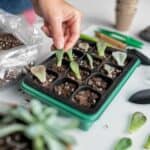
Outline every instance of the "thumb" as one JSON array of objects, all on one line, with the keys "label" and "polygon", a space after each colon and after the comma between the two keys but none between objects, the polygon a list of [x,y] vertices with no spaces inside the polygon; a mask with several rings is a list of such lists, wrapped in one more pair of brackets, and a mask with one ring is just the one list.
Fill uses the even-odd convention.
[{"label": "thumb", "polygon": [[64,38],[63,27],[61,18],[55,17],[56,18],[52,18],[51,21],[51,27],[52,35],[55,47],[58,49],[63,49],[64,47]]}]

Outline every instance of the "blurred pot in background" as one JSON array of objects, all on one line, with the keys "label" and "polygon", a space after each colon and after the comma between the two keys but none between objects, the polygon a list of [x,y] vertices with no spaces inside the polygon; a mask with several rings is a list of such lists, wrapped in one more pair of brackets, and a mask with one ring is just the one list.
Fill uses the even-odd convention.
[{"label": "blurred pot in background", "polygon": [[116,28],[121,31],[125,31],[129,30],[130,27],[132,23],[137,10],[137,8],[138,0],[117,0],[116,3]]}]

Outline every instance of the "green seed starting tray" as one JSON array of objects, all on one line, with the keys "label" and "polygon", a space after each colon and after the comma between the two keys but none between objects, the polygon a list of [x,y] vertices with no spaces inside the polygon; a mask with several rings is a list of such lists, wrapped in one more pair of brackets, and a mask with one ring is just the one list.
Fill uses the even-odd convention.
[{"label": "green seed starting tray", "polygon": [[[49,105],[55,106],[64,112],[79,119],[81,124],[81,129],[88,130],[93,123],[98,119],[107,108],[109,104],[113,101],[114,97],[116,96],[137,67],[140,65],[140,60],[135,56],[127,53],[127,58],[123,67],[118,65],[112,56],[112,52],[119,50],[113,48],[107,47],[105,51],[105,58],[98,57],[96,49],[96,43],[93,41],[88,41],[85,39],[79,39],[77,43],[73,49],[74,59],[78,62],[80,70],[81,76],[82,77],[80,80],[76,78],[69,68],[69,60],[65,55],[61,67],[57,67],[56,62],[56,58],[54,54],[43,63],[46,67],[47,76],[48,82],[44,84],[39,83],[35,77],[29,73],[22,82],[21,86],[24,91],[29,94],[43,102]],[[87,53],[91,55],[93,59],[93,68],[90,68],[86,55]],[[113,70],[110,75],[104,68],[105,65],[112,67]],[[88,48],[83,48],[78,45],[82,43],[85,47],[85,42],[88,44]]]}]

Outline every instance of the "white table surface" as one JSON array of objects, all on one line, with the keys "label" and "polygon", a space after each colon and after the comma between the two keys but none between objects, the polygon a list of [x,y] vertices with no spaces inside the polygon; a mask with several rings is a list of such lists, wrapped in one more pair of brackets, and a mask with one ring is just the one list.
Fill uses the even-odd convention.
[{"label": "white table surface", "polygon": [[[150,86],[145,80],[148,75],[146,71],[149,69],[150,71],[150,67],[139,66],[122,89],[102,116],[92,127],[88,132],[85,132],[78,130],[72,133],[77,137],[77,146],[74,147],[74,150],[113,150],[113,146],[116,141],[120,138],[125,136],[133,138],[133,145],[132,150],[141,150],[146,137],[150,132],[150,105],[146,105],[144,106],[140,105],[132,104],[128,102],[128,98],[134,93],[139,90],[149,88]],[[72,4],[81,10],[85,14],[84,21],[82,27],[84,29],[89,26],[93,24],[103,25],[111,28],[114,23],[114,14],[115,0],[104,0],[106,1],[98,0],[69,0]],[[150,12],[149,5],[150,7],[150,0],[141,0],[139,4],[138,11],[135,20],[131,29],[130,34],[137,35],[140,30],[146,26],[150,24],[149,16]],[[148,118],[148,121],[144,127],[138,132],[132,135],[130,135],[126,132],[128,123],[129,117],[134,111],[140,111],[146,114]],[[15,86],[5,90],[0,90],[0,100],[3,101],[11,100],[14,101],[21,101],[21,99],[24,99],[24,96],[16,90]],[[150,44],[146,44],[146,45],[142,51],[150,57]]]}]

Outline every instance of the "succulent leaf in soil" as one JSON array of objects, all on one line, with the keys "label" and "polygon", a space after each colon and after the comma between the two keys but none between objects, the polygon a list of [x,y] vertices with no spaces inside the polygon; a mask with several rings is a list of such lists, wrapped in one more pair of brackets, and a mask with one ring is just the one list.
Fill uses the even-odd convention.
[{"label": "succulent leaf in soil", "polygon": [[124,66],[125,65],[126,57],[127,59],[127,54],[123,52],[113,52],[112,55],[115,60],[119,66]]},{"label": "succulent leaf in soil", "polygon": [[46,82],[46,69],[44,65],[41,65],[32,67],[31,68],[30,70],[33,75],[42,83]]}]

